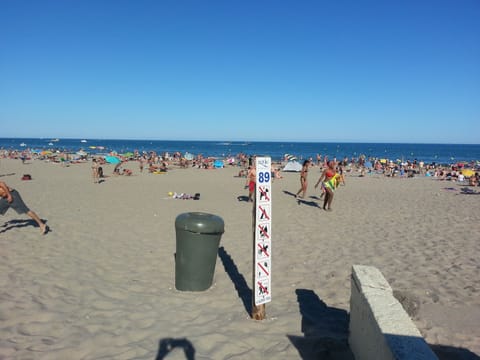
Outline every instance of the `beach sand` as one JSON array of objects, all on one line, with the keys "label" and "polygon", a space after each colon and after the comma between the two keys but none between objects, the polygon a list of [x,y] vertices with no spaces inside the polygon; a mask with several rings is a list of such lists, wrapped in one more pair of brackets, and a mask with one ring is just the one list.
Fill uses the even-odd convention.
[{"label": "beach sand", "polygon": [[[272,184],[272,302],[266,305],[267,320],[255,321],[250,318],[252,275],[252,204],[246,201],[245,179],[236,177],[239,168],[210,170],[174,169],[163,175],[139,173],[137,163],[128,163],[134,176],[110,176],[100,184],[93,184],[89,163],[65,166],[55,163],[1,159],[0,179],[19,191],[25,201],[52,229],[45,237],[29,218],[9,210],[0,223],[0,359],[260,359],[352,358],[347,347],[351,268],[353,264],[372,265],[382,272],[430,345],[442,359],[478,359],[480,355],[480,196],[462,193],[464,186],[457,183],[417,177],[406,179],[351,175],[335,194],[332,212],[323,211],[319,192],[312,187],[320,174],[318,166],[310,171],[307,199],[297,201],[293,196],[300,186],[298,173],[285,173]],[[200,211],[221,216],[225,223],[212,288],[202,292],[183,292],[175,289],[175,219],[180,213]],[[200,201],[172,199],[166,194],[170,192],[193,194],[201,193]],[[31,174],[33,181],[21,181],[22,174]],[[112,175],[113,165],[105,165],[105,174]]]}]

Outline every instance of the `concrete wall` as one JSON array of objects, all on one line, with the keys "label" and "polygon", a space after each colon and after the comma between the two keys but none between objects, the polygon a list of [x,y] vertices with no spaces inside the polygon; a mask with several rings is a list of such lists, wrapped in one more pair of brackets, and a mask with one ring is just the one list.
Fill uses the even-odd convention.
[{"label": "concrete wall", "polygon": [[423,338],[402,306],[394,297],[391,287],[378,269],[370,266],[354,265],[352,269],[352,277],[350,307],[349,344],[356,360],[407,360],[429,360],[438,359]]}]

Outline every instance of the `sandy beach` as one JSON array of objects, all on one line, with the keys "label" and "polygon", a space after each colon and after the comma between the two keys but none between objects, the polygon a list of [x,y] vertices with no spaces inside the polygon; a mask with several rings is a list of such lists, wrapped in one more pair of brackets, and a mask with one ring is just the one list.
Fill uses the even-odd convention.
[{"label": "sandy beach", "polygon": [[[441,359],[478,359],[480,355],[480,197],[467,191],[480,192],[479,188],[425,177],[405,178],[386,178],[380,175],[347,174],[345,186],[340,186],[335,195],[332,212],[321,210],[322,201],[313,186],[321,172],[317,166],[310,171],[307,198],[299,201],[294,196],[300,186],[298,173],[282,173],[283,178],[274,180],[272,199],[272,302],[266,305],[267,320],[255,321],[250,318],[252,275],[252,204],[246,201],[245,178],[236,177],[239,169],[235,167],[214,170],[173,168],[165,174],[140,173],[136,162],[126,165],[133,170],[133,176],[112,176],[113,165],[103,166],[107,177],[100,185],[92,182],[90,162],[65,166],[51,162],[2,159],[0,163],[0,179],[19,191],[28,206],[46,221],[51,231],[43,237],[31,219],[9,210],[0,220],[0,359],[306,359],[321,358],[352,359],[347,346],[351,267],[355,264],[375,266],[383,273],[427,341]],[[175,219],[180,213],[200,211],[221,216],[225,223],[212,288],[203,292],[183,292],[175,289]],[[168,192],[201,194],[200,200],[182,200],[169,197]],[[33,180],[21,181],[22,174],[30,174]]]}]

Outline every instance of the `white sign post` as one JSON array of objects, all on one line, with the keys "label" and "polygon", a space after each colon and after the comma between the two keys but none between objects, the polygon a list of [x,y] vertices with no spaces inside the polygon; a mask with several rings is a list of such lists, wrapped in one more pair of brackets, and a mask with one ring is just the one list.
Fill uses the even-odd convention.
[{"label": "white sign post", "polygon": [[253,310],[252,317],[257,320],[265,319],[265,304],[271,301],[272,297],[271,293],[272,237],[272,217],[271,212],[272,208],[271,203],[272,196],[271,186],[272,182],[271,175],[271,157],[256,157],[256,194],[253,213],[254,250],[253,291]]}]

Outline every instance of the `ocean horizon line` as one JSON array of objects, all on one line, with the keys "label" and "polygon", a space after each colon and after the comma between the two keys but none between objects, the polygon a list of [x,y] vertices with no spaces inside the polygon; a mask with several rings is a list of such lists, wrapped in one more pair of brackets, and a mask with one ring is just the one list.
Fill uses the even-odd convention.
[{"label": "ocean horizon line", "polygon": [[450,143],[442,142],[415,142],[393,141],[373,141],[337,140],[314,141],[312,140],[240,140],[218,139],[203,140],[201,139],[160,139],[138,138],[105,138],[83,137],[0,137],[0,139],[9,140],[26,140],[30,139],[50,141],[72,140],[101,141],[144,141],[167,142],[198,142],[221,143],[284,143],[307,144],[365,144],[388,145],[447,145],[445,146],[455,145],[480,146],[480,143],[464,143],[454,142]]}]

